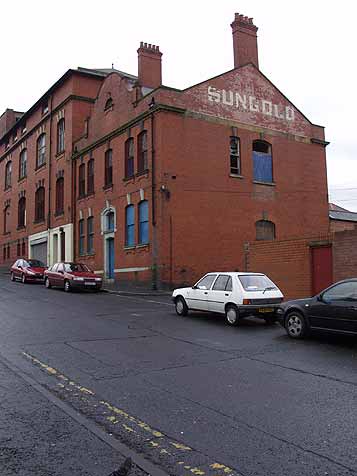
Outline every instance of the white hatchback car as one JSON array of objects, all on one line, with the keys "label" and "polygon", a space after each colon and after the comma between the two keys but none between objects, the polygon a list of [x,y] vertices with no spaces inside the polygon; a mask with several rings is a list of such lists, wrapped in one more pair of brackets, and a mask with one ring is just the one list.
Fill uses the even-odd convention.
[{"label": "white hatchback car", "polygon": [[276,310],[283,299],[283,295],[279,289],[266,275],[259,273],[235,272],[214,272],[204,275],[193,287],[174,289],[172,297],[175,304],[176,313],[181,316],[186,316],[189,310],[200,311],[204,311],[225,314],[228,325],[237,325],[242,317],[254,316],[262,318],[268,323],[274,323],[277,319]]}]

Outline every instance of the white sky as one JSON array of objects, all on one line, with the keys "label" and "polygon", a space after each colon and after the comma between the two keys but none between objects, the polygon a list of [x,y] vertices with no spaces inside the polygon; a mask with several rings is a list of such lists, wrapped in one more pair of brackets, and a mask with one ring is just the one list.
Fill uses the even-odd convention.
[{"label": "white sky", "polygon": [[357,212],[357,148],[354,135],[357,130],[357,71],[355,50],[357,46],[355,19],[357,8],[352,0],[341,0],[337,3],[330,0],[301,0],[297,2],[278,0],[267,2],[263,0],[223,0],[216,2],[197,0],[166,1],[152,0],[129,2],[118,0],[63,0],[56,2],[45,0],[18,0],[14,2],[2,1],[0,37],[1,50],[0,71],[1,84],[0,95],[0,114],[8,107],[25,112],[68,68],[85,67],[114,67],[137,75],[137,50],[140,41],[159,45],[163,55],[163,84],[179,88],[184,88],[233,68],[232,36],[230,25],[236,11],[253,18],[258,28],[260,69],[313,123],[326,126],[326,139],[331,142],[327,149],[327,157],[330,201]]}]

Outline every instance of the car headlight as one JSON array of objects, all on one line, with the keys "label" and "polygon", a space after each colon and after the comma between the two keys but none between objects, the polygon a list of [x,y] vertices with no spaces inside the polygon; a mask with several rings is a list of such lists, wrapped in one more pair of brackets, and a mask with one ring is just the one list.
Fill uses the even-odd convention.
[{"label": "car headlight", "polygon": [[82,277],[75,277],[77,276],[73,277],[73,280],[78,281],[84,281],[84,278]]},{"label": "car headlight", "polygon": [[102,281],[102,278],[98,277],[97,278],[96,276],[95,281],[100,282]]}]

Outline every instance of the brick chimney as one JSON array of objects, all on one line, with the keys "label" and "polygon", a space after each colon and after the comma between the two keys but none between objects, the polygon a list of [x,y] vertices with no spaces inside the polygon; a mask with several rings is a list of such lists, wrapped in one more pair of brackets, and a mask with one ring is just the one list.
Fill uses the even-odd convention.
[{"label": "brick chimney", "polygon": [[258,28],[253,24],[253,19],[240,14],[236,12],[235,18],[231,25],[233,37],[234,61],[234,67],[236,68],[248,63],[252,63],[259,68],[258,58],[257,37],[257,32]]},{"label": "brick chimney", "polygon": [[162,77],[161,60],[162,54],[159,50],[159,46],[154,45],[141,42],[138,51],[138,75],[139,85],[154,88],[161,86],[162,82]]}]

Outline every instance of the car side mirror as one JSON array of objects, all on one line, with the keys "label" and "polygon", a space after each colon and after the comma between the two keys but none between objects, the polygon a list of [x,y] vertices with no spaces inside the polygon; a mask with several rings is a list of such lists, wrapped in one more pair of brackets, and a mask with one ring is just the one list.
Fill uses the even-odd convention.
[{"label": "car side mirror", "polygon": [[19,269],[23,269],[23,268],[20,264],[18,267]]},{"label": "car side mirror", "polygon": [[58,272],[59,274],[63,274],[65,273],[61,270],[59,270]]},{"label": "car side mirror", "polygon": [[193,284],[192,289],[197,289],[198,288],[195,284],[194,286]]},{"label": "car side mirror", "polygon": [[322,302],[323,302],[323,295],[321,294],[320,293],[317,297],[317,301]]}]

